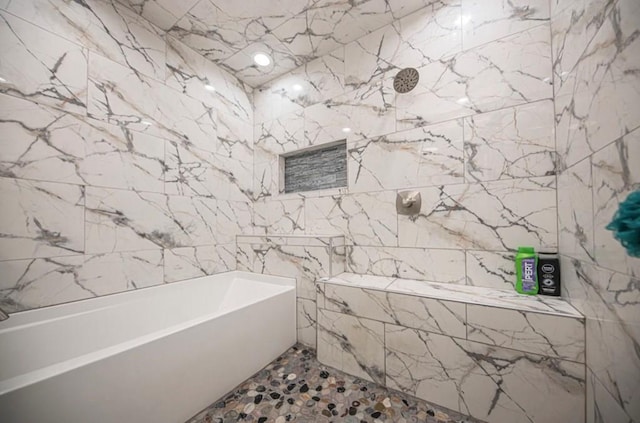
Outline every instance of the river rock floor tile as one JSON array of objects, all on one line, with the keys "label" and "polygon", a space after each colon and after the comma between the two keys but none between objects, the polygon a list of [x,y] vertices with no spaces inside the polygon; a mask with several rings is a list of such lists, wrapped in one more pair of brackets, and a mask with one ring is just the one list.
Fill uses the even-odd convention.
[{"label": "river rock floor tile", "polygon": [[424,401],[358,378],[319,363],[313,350],[297,344],[228,394],[191,419],[186,423],[225,423],[236,422],[281,423],[293,422],[308,423],[316,422],[373,423],[387,422],[400,423],[482,423],[477,420],[430,404]]}]

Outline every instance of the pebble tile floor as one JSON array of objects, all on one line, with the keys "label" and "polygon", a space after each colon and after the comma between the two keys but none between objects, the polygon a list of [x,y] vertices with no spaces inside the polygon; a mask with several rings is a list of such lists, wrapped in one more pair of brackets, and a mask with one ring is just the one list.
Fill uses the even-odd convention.
[{"label": "pebble tile floor", "polygon": [[478,420],[431,405],[424,401],[358,378],[321,364],[315,359],[315,351],[297,344],[234,390],[191,419],[186,423],[215,423],[248,422],[264,423],[309,422],[378,423],[383,422],[414,423],[482,423]]}]

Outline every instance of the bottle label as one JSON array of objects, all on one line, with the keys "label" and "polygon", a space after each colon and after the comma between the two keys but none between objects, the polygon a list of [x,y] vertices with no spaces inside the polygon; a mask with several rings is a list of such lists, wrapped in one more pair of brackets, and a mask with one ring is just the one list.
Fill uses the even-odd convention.
[{"label": "bottle label", "polygon": [[535,258],[526,258],[522,260],[522,289],[527,292],[535,290],[536,286],[535,271]]}]

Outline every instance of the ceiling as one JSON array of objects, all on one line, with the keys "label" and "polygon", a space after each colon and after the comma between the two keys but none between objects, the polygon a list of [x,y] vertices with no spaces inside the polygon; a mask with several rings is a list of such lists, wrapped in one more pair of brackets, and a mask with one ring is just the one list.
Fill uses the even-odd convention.
[{"label": "ceiling", "polygon": [[[272,79],[308,62],[433,2],[433,0],[126,0],[140,14],[209,59],[228,70],[250,86],[257,87]],[[272,59],[272,64],[266,67],[254,65],[253,56],[257,51],[267,53]]]}]

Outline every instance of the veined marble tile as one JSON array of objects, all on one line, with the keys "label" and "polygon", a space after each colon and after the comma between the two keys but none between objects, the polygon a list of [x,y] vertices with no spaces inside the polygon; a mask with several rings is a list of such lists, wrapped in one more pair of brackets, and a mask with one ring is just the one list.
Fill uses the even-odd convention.
[{"label": "veined marble tile", "polygon": [[264,201],[258,201],[254,203],[254,225],[256,234],[264,233],[267,234],[281,234],[302,233],[305,229],[305,222],[304,201],[300,199],[280,200],[268,199]]},{"label": "veined marble tile", "polygon": [[306,230],[311,233],[344,233],[347,245],[374,245],[397,246],[398,236],[397,220],[395,208],[395,191],[381,191],[376,192],[313,198],[305,199],[305,210]]},{"label": "veined marble tile", "polygon": [[452,336],[466,339],[465,305],[460,303],[424,298],[393,293],[332,284],[324,284],[324,308],[345,314],[399,325]]},{"label": "veined marble tile", "polygon": [[1,176],[79,184],[83,184],[83,179],[79,167],[85,156],[85,148],[82,133],[83,122],[76,116],[29,101],[6,95],[0,95],[0,159],[0,172]]},{"label": "veined marble tile", "polygon": [[292,112],[299,111],[303,109],[298,100],[300,94],[292,88],[295,83],[302,83],[295,77],[293,84],[289,79],[289,75],[285,76],[265,84],[254,90],[253,95],[254,117],[254,122],[256,125],[260,123],[276,119],[281,116]]},{"label": "veined marble tile", "polygon": [[294,70],[280,79],[277,84],[288,90],[292,95],[292,99],[298,104],[305,107],[321,102],[325,101],[344,93],[345,87],[344,77],[345,57],[345,50],[341,47],[331,52],[316,59],[306,63],[299,68]]},{"label": "veined marble tile", "polygon": [[587,370],[587,394],[586,423],[620,422],[627,423],[634,423],[634,419],[628,415],[611,394],[606,390],[602,384],[588,368]]},{"label": "veined marble tile", "polygon": [[301,298],[297,298],[297,338],[298,342],[313,348],[316,348],[317,327],[316,308],[316,303],[312,300]]},{"label": "veined marble tile", "polygon": [[466,175],[468,181],[479,181],[554,175],[556,171],[553,101],[543,101],[468,117],[464,119],[464,143]]},{"label": "veined marble tile", "polygon": [[253,183],[252,187],[253,191],[253,199],[257,201],[273,201],[268,198],[280,194],[280,186],[284,184],[280,182],[280,174],[279,170],[280,166],[280,161],[278,157],[273,156],[270,161],[259,163],[254,163],[253,174]]},{"label": "veined marble tile", "polygon": [[0,3],[0,8],[5,9],[6,9],[11,2],[11,0],[1,0]]},{"label": "veined marble tile", "polygon": [[458,183],[463,182],[464,164],[462,148],[463,128],[460,120],[415,129],[353,142],[348,145],[349,185],[350,192],[371,191],[388,189]]},{"label": "veined marble tile", "polygon": [[[167,141],[166,146],[165,161],[166,165],[165,182],[165,189],[166,193],[176,195],[192,195],[214,197],[220,194],[220,186],[216,179],[216,170],[217,162],[215,153],[186,142],[172,141]],[[212,141],[212,148],[215,148]]]},{"label": "veined marble tile", "polygon": [[216,204],[214,199],[171,196],[159,194],[88,187],[86,205],[86,249],[88,253],[103,253],[107,252],[184,247],[198,245],[208,245],[215,244]]},{"label": "veined marble tile", "polygon": [[511,252],[478,251],[468,250],[466,253],[466,267],[467,285],[485,287],[506,290],[511,290],[515,289],[516,276],[515,271],[515,254]]},{"label": "veined marble tile", "polygon": [[599,265],[604,267],[640,277],[640,258],[631,257],[617,240],[613,237],[613,233],[605,229],[618,209],[620,202],[624,201],[631,192],[640,188],[640,171],[636,164],[640,155],[640,129],[635,131],[609,145],[592,156],[593,191],[595,256]]},{"label": "veined marble tile", "polygon": [[585,396],[585,368],[582,364],[501,348],[386,324],[385,328],[386,350],[386,380],[388,386],[447,407],[493,423],[546,422],[582,421],[584,417]]},{"label": "veined marble tile", "polygon": [[594,260],[594,232],[593,209],[591,159],[587,158],[562,172],[558,177],[558,213],[559,251],[568,256],[588,261]]},{"label": "veined marble tile", "polygon": [[318,348],[317,352],[318,360],[322,363],[361,378],[379,383],[384,383],[385,370],[384,323],[338,313],[318,308]]},{"label": "veined marble tile", "polygon": [[199,1],[197,0],[185,0],[178,2],[170,0],[127,0],[127,4],[131,6],[134,10],[148,20],[164,30],[168,30]]},{"label": "veined marble tile", "polygon": [[213,183],[216,186],[215,193],[216,198],[234,201],[251,201],[253,198],[253,165],[252,161],[248,161],[234,160],[222,155],[215,155],[215,165],[212,169],[214,173]]},{"label": "veined marble tile", "polygon": [[44,182],[39,182],[6,178],[0,178],[0,198],[4,199],[0,204],[0,259],[5,260],[75,255],[84,253],[84,207],[85,195],[83,186]]},{"label": "veined marble tile", "polygon": [[384,276],[395,278],[402,278],[464,284],[465,280],[465,271],[464,266],[465,260],[464,251],[455,249],[447,250],[410,248],[351,246],[347,249],[349,271],[358,274],[366,274]]},{"label": "veined marble tile", "polygon": [[126,7],[122,6],[115,1],[62,2],[53,0],[35,0],[26,2],[12,2],[8,9],[12,13],[20,17],[105,57],[130,68],[135,71],[159,80],[164,80],[165,72],[165,44],[162,31]]},{"label": "veined marble tile", "polygon": [[585,340],[584,321],[580,319],[553,316],[545,314],[526,312],[474,305],[469,304],[466,309],[467,329],[467,339],[483,343],[551,357],[555,357],[583,363],[585,359]]},{"label": "veined marble tile", "polygon": [[234,243],[237,235],[244,234],[252,234],[253,230],[253,225],[252,203],[246,202],[222,200],[217,200],[216,233],[216,238],[219,243]]},{"label": "veined marble tile", "polygon": [[158,82],[138,75],[131,69],[93,54],[89,55],[90,72],[88,113],[92,117],[132,129],[173,140],[179,140],[186,144],[192,144],[202,148],[211,144],[215,152],[216,122],[215,110]]},{"label": "veined marble tile", "polygon": [[0,262],[0,268],[3,278],[0,288],[0,303],[3,309],[14,312],[73,301],[155,285],[162,284],[162,266],[163,260],[161,251],[138,251],[130,253],[43,258]]},{"label": "veined marble tile", "polygon": [[273,243],[278,245],[299,246],[332,247],[344,247],[344,235],[330,235],[308,234],[284,235],[268,235],[239,235],[235,238],[239,244]]},{"label": "veined marble tile", "polygon": [[206,104],[219,110],[226,109],[229,113],[243,121],[250,123],[252,112],[252,105],[248,94],[237,79],[181,42],[168,35],[167,40],[167,70],[166,81],[167,85],[180,91]]},{"label": "veined marble tile", "polygon": [[261,163],[277,159],[279,154],[295,151],[306,146],[304,134],[304,117],[302,111],[299,111],[284,115],[274,120],[261,123],[255,126],[254,133],[254,155],[256,162]]},{"label": "veined marble tile", "polygon": [[391,277],[384,277],[369,275],[347,273],[343,273],[330,278],[330,280],[325,283],[335,284],[365,288],[370,288],[375,289],[384,290],[396,279]]},{"label": "veined marble tile", "polygon": [[253,127],[251,124],[252,119],[246,120],[231,113],[223,112],[219,110],[217,114],[217,155],[226,160],[234,160],[252,163],[254,159],[253,156],[254,152],[253,143]]},{"label": "veined marble tile", "polygon": [[164,282],[172,282],[209,275],[216,273],[220,271],[217,256],[216,246],[212,245],[208,246],[188,247],[164,250]]},{"label": "veined marble tile", "polygon": [[536,26],[549,21],[550,14],[549,9],[549,2],[542,0],[520,0],[512,1],[502,0],[492,1],[470,0],[462,0],[462,37],[464,49],[468,49]]},{"label": "veined marble tile", "polygon": [[557,241],[557,228],[555,178],[551,177],[486,182],[481,184],[453,185],[421,189],[422,201],[422,211],[417,216],[398,216],[399,247],[462,248],[490,250],[514,249],[521,245],[531,245],[538,249],[550,249],[555,250]]},{"label": "veined marble tile", "polygon": [[[640,65],[640,40],[637,36],[637,22],[640,17],[640,4],[632,0],[617,1],[606,13],[603,19],[593,22],[585,32],[593,35],[589,44],[577,60],[575,65],[569,67],[556,63],[555,74],[560,76],[562,83],[557,83],[555,100],[556,116],[557,148],[567,167],[604,147],[609,143],[625,135],[640,126],[640,109],[636,100],[640,92],[640,79],[635,76]],[[563,50],[569,50],[573,47],[565,45]],[[596,12],[596,17],[601,18],[602,14]],[[593,25],[599,25],[598,30],[593,29]]]},{"label": "veined marble tile", "polygon": [[348,135],[352,141],[361,138],[369,138],[395,132],[395,110],[393,104],[393,91],[389,80],[366,86],[360,89],[305,109],[305,134],[308,145],[317,145],[347,138]]},{"label": "veined marble tile", "polygon": [[[76,113],[85,114],[87,105],[87,50],[64,39],[51,34],[33,25],[4,12],[0,12],[0,52],[3,58],[0,64],[0,92],[25,98]],[[17,5],[25,2],[13,3]]]},{"label": "veined marble tile", "polygon": [[235,258],[236,270],[242,271],[253,272],[255,260],[256,253],[254,252],[252,244],[244,244],[238,243],[236,247],[236,253]]}]

